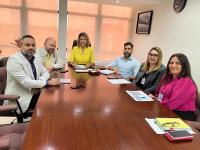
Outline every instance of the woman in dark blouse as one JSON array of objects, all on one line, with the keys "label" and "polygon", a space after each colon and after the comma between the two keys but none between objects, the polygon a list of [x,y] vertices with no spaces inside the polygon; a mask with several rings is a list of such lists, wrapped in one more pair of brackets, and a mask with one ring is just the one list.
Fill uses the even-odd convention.
[{"label": "woman in dark blouse", "polygon": [[154,94],[155,91],[161,79],[161,78],[165,72],[166,71],[166,67],[162,64],[162,52],[160,48],[158,47],[153,47],[149,52],[146,60],[147,61],[142,64],[141,63],[140,69],[137,74],[135,82],[137,86],[141,88],[145,93],[150,94]]}]

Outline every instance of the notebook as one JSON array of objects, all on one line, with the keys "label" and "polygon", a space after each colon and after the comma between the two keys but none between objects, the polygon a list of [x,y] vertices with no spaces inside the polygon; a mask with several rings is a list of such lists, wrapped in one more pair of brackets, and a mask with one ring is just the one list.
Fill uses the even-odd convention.
[{"label": "notebook", "polygon": [[[166,131],[165,131],[156,124],[158,123],[156,123],[154,118],[145,118],[146,121],[156,134],[165,134]],[[195,132],[191,129],[186,131],[189,132],[191,134],[195,134]]]},{"label": "notebook", "polygon": [[166,131],[167,130],[172,130],[170,129],[177,130],[191,130],[191,127],[184,122],[184,121],[179,118],[155,118],[155,120],[156,124],[164,130]]}]

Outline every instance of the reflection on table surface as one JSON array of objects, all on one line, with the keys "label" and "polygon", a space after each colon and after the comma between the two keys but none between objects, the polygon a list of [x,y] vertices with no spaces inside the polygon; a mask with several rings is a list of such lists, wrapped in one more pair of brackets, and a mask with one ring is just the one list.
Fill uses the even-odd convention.
[{"label": "reflection on table surface", "polygon": [[[191,150],[199,149],[200,143],[200,133],[196,134],[192,142],[169,143],[163,135],[156,135],[148,125],[144,119],[145,117],[149,118],[162,117],[175,117],[176,115],[167,109],[162,107],[160,103],[155,101],[151,102],[135,102],[126,92],[126,90],[135,90],[139,89],[133,84],[121,85],[112,85],[106,80],[107,76],[102,75],[98,76],[93,76],[87,73],[75,73],[73,69],[69,68],[69,72],[63,74],[57,73],[57,77],[67,78],[71,78],[71,84],[63,84],[59,86],[49,87],[43,90],[41,94],[36,108],[33,115],[24,143],[23,148],[32,150],[41,149],[48,149],[55,150],[59,149],[82,150],[112,150],[121,150],[144,149],[153,150],[168,149],[172,150],[179,149],[193,149]],[[83,87],[73,89],[71,85],[78,86],[83,85]]]}]

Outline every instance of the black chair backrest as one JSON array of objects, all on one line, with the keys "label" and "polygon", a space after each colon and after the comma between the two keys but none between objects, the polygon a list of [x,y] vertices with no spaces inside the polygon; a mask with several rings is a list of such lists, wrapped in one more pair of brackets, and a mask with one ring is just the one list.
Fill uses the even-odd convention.
[{"label": "black chair backrest", "polygon": [[7,63],[9,57],[2,57],[0,60],[0,67],[6,67]]},{"label": "black chair backrest", "polygon": [[198,92],[198,103],[196,117],[196,121],[199,121],[200,123],[200,92]]},{"label": "black chair backrest", "polygon": [[9,57],[4,57],[2,58],[4,67],[8,66],[7,65],[7,62]]},{"label": "black chair backrest", "polygon": [[[6,67],[0,67],[0,94],[4,94],[6,86],[7,74],[7,72]],[[0,105],[4,104],[3,103],[3,101],[0,101]]]},{"label": "black chair backrest", "polygon": [[72,49],[76,46],[78,45],[78,40],[73,40]]}]

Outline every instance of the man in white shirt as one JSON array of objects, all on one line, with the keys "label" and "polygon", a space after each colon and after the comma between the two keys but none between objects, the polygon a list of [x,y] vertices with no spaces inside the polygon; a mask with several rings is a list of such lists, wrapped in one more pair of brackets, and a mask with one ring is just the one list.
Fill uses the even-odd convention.
[{"label": "man in white shirt", "polygon": [[123,55],[125,56],[119,57],[112,62],[108,67],[108,69],[115,71],[115,73],[120,75],[121,76],[130,80],[134,80],[137,73],[140,67],[140,64],[135,58],[131,57],[133,50],[133,44],[130,42],[126,42],[125,44],[124,42],[124,46]]},{"label": "man in white shirt", "polygon": [[62,68],[64,67],[64,64],[59,56],[57,51],[56,48],[56,42],[54,38],[50,37],[46,38],[46,39],[44,43],[44,48],[40,48],[36,50],[36,57],[40,57],[39,58],[46,69],[50,71]]},{"label": "man in white shirt", "polygon": [[[9,57],[7,64],[7,82],[5,92],[5,94],[12,95],[19,95],[20,97],[18,101],[19,101],[21,107],[24,114],[26,114],[27,110],[30,109],[34,109],[35,106],[40,93],[41,88],[48,85],[59,85],[60,83],[60,79],[56,78],[49,79],[50,76],[48,72],[41,63],[34,55],[36,50],[36,43],[34,37],[30,35],[24,35],[20,40],[21,44],[20,48],[21,50],[15,54]],[[13,103],[13,101],[11,101],[5,100],[4,104]]]}]

